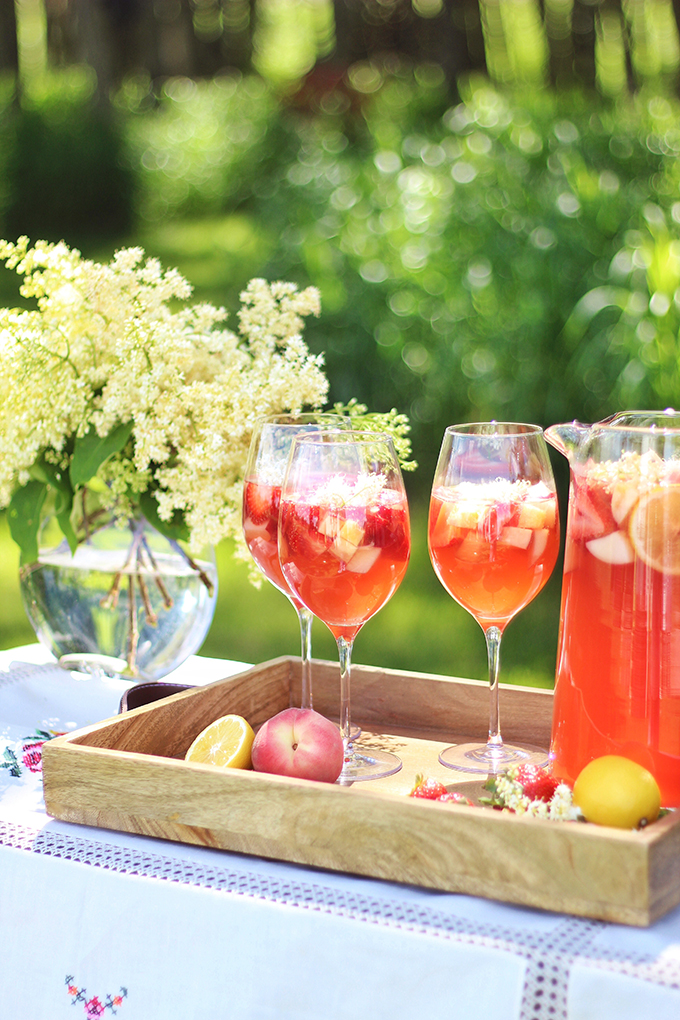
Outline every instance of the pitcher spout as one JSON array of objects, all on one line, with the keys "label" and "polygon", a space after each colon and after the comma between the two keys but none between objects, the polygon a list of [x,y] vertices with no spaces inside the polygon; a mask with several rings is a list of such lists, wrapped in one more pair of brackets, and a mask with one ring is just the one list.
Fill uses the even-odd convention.
[{"label": "pitcher spout", "polygon": [[561,453],[570,461],[590,434],[590,427],[575,420],[569,423],[557,424],[549,426],[544,433],[546,441]]}]

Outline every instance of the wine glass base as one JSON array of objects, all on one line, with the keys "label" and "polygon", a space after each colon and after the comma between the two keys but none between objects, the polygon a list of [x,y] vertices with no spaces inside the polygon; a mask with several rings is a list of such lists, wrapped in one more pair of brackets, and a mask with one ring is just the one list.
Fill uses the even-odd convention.
[{"label": "wine glass base", "polygon": [[439,760],[442,765],[455,770],[484,774],[503,772],[515,765],[528,764],[544,767],[549,763],[549,755],[547,750],[531,745],[516,745],[504,743],[496,748],[485,744],[470,744],[453,745],[443,750],[439,755]]},{"label": "wine glass base", "polygon": [[402,767],[402,760],[392,753],[358,745],[351,745],[345,759],[342,771],[337,782],[342,785],[358,781],[371,780],[385,777],[397,773]]}]

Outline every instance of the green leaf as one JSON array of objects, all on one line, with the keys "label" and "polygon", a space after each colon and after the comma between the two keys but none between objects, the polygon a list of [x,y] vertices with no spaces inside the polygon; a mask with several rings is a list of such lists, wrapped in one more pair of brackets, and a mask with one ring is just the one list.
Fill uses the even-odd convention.
[{"label": "green leaf", "polygon": [[54,508],[55,515],[62,532],[66,538],[73,554],[77,547],[77,538],[71,522],[74,494],[68,474],[62,471],[56,466],[46,461],[44,457],[40,457],[30,469],[31,476],[39,482],[46,484],[53,490],[55,499]]},{"label": "green leaf", "polygon": [[76,439],[70,466],[70,481],[74,490],[85,484],[96,474],[100,467],[109,457],[123,449],[132,433],[134,423],[131,421],[117,426],[104,437],[100,437],[92,427],[84,436]]},{"label": "green leaf", "polygon": [[61,511],[56,511],[56,517],[62,532],[67,540],[72,554],[75,554],[78,544],[77,537],[71,522],[71,515],[72,503],[68,507]]},{"label": "green leaf", "polygon": [[148,522],[167,538],[176,541],[188,541],[190,536],[189,530],[186,524],[183,512],[179,510],[175,511],[171,520],[167,521],[161,519],[158,514],[158,504],[152,492],[146,491],[139,496],[139,503],[141,510]]},{"label": "green leaf", "polygon": [[37,539],[41,516],[41,511],[47,492],[47,484],[34,479],[15,491],[9,504],[7,513],[10,530],[13,539],[19,547],[21,552],[20,561],[22,565],[36,562],[38,558],[38,543]]}]

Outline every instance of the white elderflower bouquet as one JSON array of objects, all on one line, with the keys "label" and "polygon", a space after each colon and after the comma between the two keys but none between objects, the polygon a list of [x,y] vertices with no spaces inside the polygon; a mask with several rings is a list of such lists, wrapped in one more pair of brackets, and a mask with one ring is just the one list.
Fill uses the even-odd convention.
[{"label": "white elderflower bouquet", "polygon": [[304,316],[319,314],[319,294],[313,287],[300,291],[292,284],[252,280],[241,296],[238,334],[225,327],[226,312],[207,304],[187,304],[192,288],[176,270],[165,271],[139,248],[121,249],[107,265],[89,261],[64,244],[0,241],[0,259],[24,277],[21,293],[34,307],[0,309],[0,448],[0,506],[7,507],[12,536],[20,546],[23,564],[37,560],[39,526],[48,508],[54,513],[72,551],[104,514],[124,521],[139,511],[164,534],[187,540],[193,549],[239,535],[243,470],[253,425],[262,416],[322,406],[328,389],[321,356],[312,356],[301,336]]}]

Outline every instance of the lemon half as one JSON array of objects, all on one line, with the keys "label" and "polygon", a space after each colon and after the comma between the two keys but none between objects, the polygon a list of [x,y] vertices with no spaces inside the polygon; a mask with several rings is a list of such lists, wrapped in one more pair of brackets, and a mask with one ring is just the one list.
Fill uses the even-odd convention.
[{"label": "lemon half", "polygon": [[195,739],[186,753],[185,760],[193,762],[206,763],[218,766],[245,769],[251,767],[251,753],[254,737],[254,732],[250,725],[243,717],[236,715],[227,715],[216,720],[203,730]]}]

